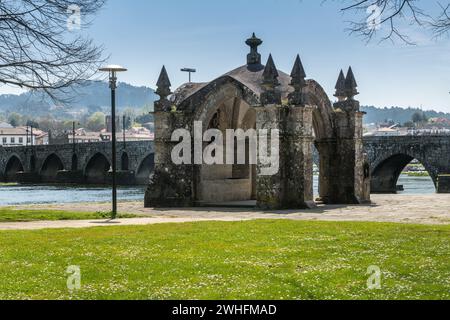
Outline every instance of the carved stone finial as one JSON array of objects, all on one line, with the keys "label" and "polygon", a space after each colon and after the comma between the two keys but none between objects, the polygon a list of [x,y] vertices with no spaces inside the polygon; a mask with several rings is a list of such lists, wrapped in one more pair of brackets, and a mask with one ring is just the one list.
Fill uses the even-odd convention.
[{"label": "carved stone finial", "polygon": [[270,54],[266,65],[263,73],[263,77],[264,81],[263,84],[267,86],[271,86],[275,87],[279,85],[279,81],[278,80],[279,74],[276,67],[271,54]]},{"label": "carved stone finial", "polygon": [[307,85],[305,78],[306,78],[306,74],[299,55],[297,55],[291,74],[291,81],[290,85],[294,88],[294,92],[289,95],[289,103],[292,105],[298,105],[306,103],[306,97],[304,93],[304,89]]},{"label": "carved stone finial", "polygon": [[306,76],[306,74],[302,63],[300,57],[300,55],[297,55],[291,74],[291,85],[295,87],[296,85],[305,86],[306,82],[305,80]]},{"label": "carved stone finial", "polygon": [[281,104],[281,93],[275,88],[280,85],[278,79],[279,75],[271,54],[269,56],[267,63],[263,72],[263,83],[264,91],[261,96],[261,102],[263,105],[272,104]]},{"label": "carved stone finial", "polygon": [[157,83],[157,88],[156,93],[163,99],[167,98],[171,93],[170,89],[171,85],[165,66],[163,66]]},{"label": "carved stone finial", "polygon": [[345,100],[346,96],[346,78],[345,78],[343,70],[341,69],[337,82],[335,87],[336,91],[334,95],[334,96],[338,98],[339,101],[341,101]]},{"label": "carved stone finial", "polygon": [[168,96],[172,93],[170,89],[171,85],[165,66],[163,66],[158,80],[157,83],[157,87],[156,94],[160,95],[160,100],[155,102],[155,111],[170,111],[170,103],[167,99]]},{"label": "carved stone finial", "polygon": [[251,51],[250,52],[247,56],[247,64],[250,65],[255,65],[253,64],[260,65],[261,63],[261,56],[258,52],[258,46],[260,46],[263,42],[262,40],[256,37],[255,33],[253,33],[252,37],[246,40],[246,44],[250,47]]},{"label": "carved stone finial", "polygon": [[353,99],[354,97],[355,96],[359,94],[357,90],[357,84],[351,67],[349,67],[345,82],[345,87],[346,97],[349,99]]}]

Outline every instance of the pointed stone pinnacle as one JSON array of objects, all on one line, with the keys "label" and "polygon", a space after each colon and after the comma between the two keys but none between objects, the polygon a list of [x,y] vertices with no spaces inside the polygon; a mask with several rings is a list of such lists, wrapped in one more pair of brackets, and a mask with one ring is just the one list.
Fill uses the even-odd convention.
[{"label": "pointed stone pinnacle", "polygon": [[263,84],[268,86],[275,87],[279,85],[279,81],[278,80],[279,74],[276,67],[271,54],[270,54],[266,65],[263,74]]},{"label": "pointed stone pinnacle", "polygon": [[358,94],[357,87],[357,83],[356,81],[351,67],[349,67],[346,78],[345,83],[345,88],[346,94],[348,98],[352,98],[356,95]]},{"label": "pointed stone pinnacle", "polygon": [[157,83],[157,88],[156,93],[162,98],[160,99],[164,99],[171,94],[171,90],[170,89],[171,85],[165,66],[163,66]]},{"label": "pointed stone pinnacle", "polygon": [[299,89],[306,85],[306,80],[305,82],[306,74],[299,55],[297,55],[291,74],[292,79],[290,84],[296,88],[299,87]]},{"label": "pointed stone pinnacle", "polygon": [[351,67],[349,67],[348,72],[346,78],[346,87],[349,88],[356,88],[357,86],[357,84]]},{"label": "pointed stone pinnacle", "polygon": [[336,91],[334,96],[337,97],[345,97],[346,81],[343,70],[341,69],[337,82],[335,87]]}]

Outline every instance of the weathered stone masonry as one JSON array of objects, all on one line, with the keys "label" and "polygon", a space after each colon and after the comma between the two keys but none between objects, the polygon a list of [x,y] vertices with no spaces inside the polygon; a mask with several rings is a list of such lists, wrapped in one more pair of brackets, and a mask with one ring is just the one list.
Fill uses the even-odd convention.
[{"label": "weathered stone masonry", "polygon": [[397,182],[402,171],[413,159],[419,160],[430,175],[439,193],[450,193],[450,136],[401,136],[399,137],[366,137],[364,140],[364,148],[368,156],[371,168],[372,176],[372,191],[375,193],[397,193]]},{"label": "weathered stone masonry", "polygon": [[[339,102],[333,106],[320,85],[313,80],[307,80],[300,57],[297,57],[290,76],[278,70],[271,55],[266,65],[261,65],[261,56],[256,48],[263,42],[254,35],[245,42],[250,46],[247,64],[232,71],[209,83],[183,85],[171,97],[169,78],[164,67],[158,81],[158,93],[161,98],[155,108],[156,135],[155,146],[155,170],[146,194],[145,205],[149,207],[184,206],[193,206],[211,203],[255,199],[259,207],[267,209],[290,208],[308,208],[314,206],[313,189],[313,170],[312,151],[314,142],[320,151],[321,165],[320,192],[322,201],[326,203],[360,203],[370,201],[368,187],[369,176],[364,169],[367,165],[362,148],[362,114],[359,110],[359,104],[354,98],[357,86],[351,68],[345,78],[342,73],[336,87]],[[223,132],[227,129],[259,129],[280,130],[280,170],[273,176],[260,175],[265,165],[260,162],[256,165],[174,165],[171,160],[171,152],[177,142],[171,142],[171,135],[176,129],[185,128],[194,136],[194,121],[203,122],[203,132],[210,128],[218,129]],[[192,160],[197,156],[192,152]]]},{"label": "weathered stone masonry", "polygon": [[[44,146],[0,148],[0,181],[34,183],[74,183],[111,184],[111,178],[110,170],[111,164],[111,143],[87,143],[83,144],[49,145]],[[118,176],[119,183],[124,185],[147,184],[150,174],[153,170],[154,156],[153,141],[141,141],[139,142],[128,142],[118,144],[117,165],[119,169]]]}]

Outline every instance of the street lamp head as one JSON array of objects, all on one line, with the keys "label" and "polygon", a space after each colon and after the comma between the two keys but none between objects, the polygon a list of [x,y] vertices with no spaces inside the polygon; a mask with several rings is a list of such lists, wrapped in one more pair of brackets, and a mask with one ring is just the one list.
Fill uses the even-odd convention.
[{"label": "street lamp head", "polygon": [[110,89],[115,90],[117,87],[117,78],[116,74],[119,72],[123,72],[127,71],[127,69],[119,65],[107,65],[107,66],[100,68],[99,71],[104,72],[108,72],[109,74]]},{"label": "street lamp head", "polygon": [[127,71],[127,69],[119,65],[108,65],[99,69],[99,71],[106,72],[123,72]]}]

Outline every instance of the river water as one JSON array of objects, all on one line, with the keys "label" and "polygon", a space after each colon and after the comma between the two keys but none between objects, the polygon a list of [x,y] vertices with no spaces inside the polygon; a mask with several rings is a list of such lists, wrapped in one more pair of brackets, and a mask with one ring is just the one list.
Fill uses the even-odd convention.
[{"label": "river water", "polygon": [[[48,186],[44,185],[32,186],[22,186],[0,186],[0,206],[43,204],[73,203],[86,202],[109,202],[111,198],[111,192],[110,188],[100,187],[81,187],[59,186]],[[405,190],[399,194],[431,194],[435,192],[435,188],[432,181],[429,177],[417,177],[401,176],[398,184],[404,186]],[[118,197],[119,201],[144,201],[145,186],[138,187],[129,187],[119,188],[118,193]],[[316,189],[318,184],[317,179],[319,178],[315,177],[315,183]]]}]

